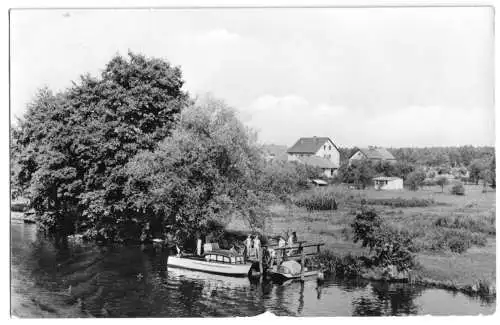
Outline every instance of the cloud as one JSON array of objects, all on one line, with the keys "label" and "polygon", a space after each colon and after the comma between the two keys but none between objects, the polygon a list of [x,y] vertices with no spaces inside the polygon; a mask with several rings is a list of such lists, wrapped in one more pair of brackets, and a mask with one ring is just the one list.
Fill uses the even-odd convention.
[{"label": "cloud", "polygon": [[412,106],[389,112],[382,111],[371,117],[366,116],[362,111],[352,110],[344,106],[339,106],[323,103],[315,104],[303,97],[295,95],[278,96],[266,95],[257,98],[247,107],[240,110],[240,116],[247,125],[258,131],[260,140],[265,143],[269,143],[290,145],[300,137],[307,136],[327,136],[340,146],[359,146],[376,145],[400,147],[405,146],[428,146],[477,144],[494,145],[494,122],[493,111],[483,111],[479,108],[463,109],[435,106]]},{"label": "cloud", "polygon": [[344,115],[347,111],[344,107],[321,104],[316,105],[301,96],[293,95],[277,96],[269,95],[265,95],[257,98],[247,107],[240,111],[246,124],[258,131],[261,141],[268,143],[285,144],[289,145],[300,136],[333,136],[333,130],[331,123]]},{"label": "cloud", "polygon": [[241,37],[239,34],[230,32],[228,30],[220,28],[217,28],[201,34],[201,39],[205,41],[212,42],[228,42],[235,41],[241,39]]}]

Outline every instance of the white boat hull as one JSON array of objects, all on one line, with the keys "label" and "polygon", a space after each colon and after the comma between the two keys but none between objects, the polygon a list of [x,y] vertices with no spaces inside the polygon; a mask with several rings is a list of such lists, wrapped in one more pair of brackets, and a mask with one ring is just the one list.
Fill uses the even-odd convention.
[{"label": "white boat hull", "polygon": [[248,263],[244,264],[234,264],[211,262],[199,259],[186,258],[174,256],[169,256],[167,263],[168,267],[173,267],[205,272],[209,273],[222,275],[229,276],[234,276],[238,277],[247,276],[251,268],[252,264]]}]

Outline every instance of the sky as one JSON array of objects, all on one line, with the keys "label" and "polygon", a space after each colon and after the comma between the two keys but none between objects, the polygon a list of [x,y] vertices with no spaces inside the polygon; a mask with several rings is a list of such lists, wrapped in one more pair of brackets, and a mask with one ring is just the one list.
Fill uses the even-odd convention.
[{"label": "sky", "polygon": [[494,120],[493,9],[486,7],[451,8],[436,8],[237,9],[167,10],[12,10],[10,18],[11,117],[21,117],[39,87],[46,86],[56,91],[65,89],[83,73],[98,75],[108,61],[116,54],[126,55],[129,50],[150,56],[163,58],[182,69],[185,82],[184,89],[193,95],[209,93],[235,108],[242,122],[258,131],[260,142],[291,146],[301,136],[328,136],[339,146],[367,146],[406,147],[474,145],[495,145]]}]

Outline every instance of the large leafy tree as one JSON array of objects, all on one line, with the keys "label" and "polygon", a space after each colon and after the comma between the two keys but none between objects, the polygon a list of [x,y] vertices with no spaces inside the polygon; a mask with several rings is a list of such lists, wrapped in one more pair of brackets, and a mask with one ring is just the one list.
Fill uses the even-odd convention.
[{"label": "large leafy tree", "polygon": [[483,160],[479,159],[474,159],[470,164],[468,168],[469,172],[469,176],[472,181],[475,182],[476,185],[479,184],[479,180],[482,176],[482,172],[487,169],[487,162]]},{"label": "large leafy tree", "polygon": [[120,228],[131,223],[126,213],[131,203],[122,191],[128,179],[124,167],[132,157],[142,150],[152,150],[160,140],[169,135],[177,122],[180,111],[186,104],[188,97],[182,90],[183,81],[180,69],[161,59],[151,58],[129,52],[127,58],[117,55],[106,66],[100,77],[82,76],[80,81],[65,91],[55,94],[46,89],[41,90],[30,105],[15,134],[18,156],[18,172],[14,178],[15,183],[30,200],[42,222],[48,229],[60,233],[70,232],[81,226],[87,227],[90,234],[97,235],[110,239],[120,237]]},{"label": "large leafy tree", "polygon": [[265,210],[261,204],[263,191],[259,190],[259,182],[263,162],[261,153],[254,134],[243,126],[236,117],[234,111],[221,102],[207,96],[183,111],[179,126],[153,151],[144,151],[133,159],[127,166],[128,180],[126,192],[138,214],[147,216],[142,222],[149,224],[150,233],[169,231],[175,232],[178,241],[185,242],[197,233],[208,233],[214,224],[224,225],[230,218],[236,214],[245,219],[254,227],[261,227]]}]

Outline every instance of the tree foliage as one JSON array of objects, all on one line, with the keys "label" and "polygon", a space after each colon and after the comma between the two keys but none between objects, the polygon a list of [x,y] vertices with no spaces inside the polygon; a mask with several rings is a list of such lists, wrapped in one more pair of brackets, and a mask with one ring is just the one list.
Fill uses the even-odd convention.
[{"label": "tree foliage", "polygon": [[415,248],[412,240],[408,233],[400,230],[393,229],[383,223],[382,219],[373,211],[366,210],[357,214],[355,219],[351,226],[354,234],[353,241],[362,243],[362,247],[366,247],[370,249],[370,253],[373,252],[372,261],[374,265],[383,267],[391,265],[396,266],[399,271],[403,271],[411,268],[415,265],[414,254]]},{"label": "tree foliage", "polygon": [[258,188],[263,163],[259,147],[256,143],[255,135],[243,126],[236,117],[234,111],[221,102],[210,98],[204,98],[183,111],[180,122],[171,135],[161,142],[155,151],[143,151],[127,165],[128,180],[126,194],[134,204],[133,208],[145,217],[144,223],[159,223],[161,229],[172,229],[180,241],[190,240],[196,231],[205,232],[209,231],[209,224],[213,222],[224,225],[235,214],[244,218],[254,227],[261,227],[265,211],[261,199],[266,195]]},{"label": "tree foliage", "polygon": [[443,176],[441,176],[436,179],[436,184],[440,186],[441,186],[442,190],[443,193],[444,191],[444,186],[448,184],[448,178]]},{"label": "tree foliage", "polygon": [[421,171],[422,170],[419,170],[412,172],[407,176],[406,183],[408,185],[410,189],[415,191],[419,189],[423,184],[425,180],[426,177],[425,172]]},{"label": "tree foliage", "polygon": [[372,183],[372,180],[375,175],[375,169],[373,165],[370,161],[366,160],[363,160],[350,163],[345,163],[340,166],[338,173],[341,180],[345,183],[350,183],[358,185],[364,188]]},{"label": "tree foliage", "polygon": [[477,185],[482,176],[482,172],[488,168],[487,163],[486,161],[479,159],[474,159],[470,164],[468,168],[469,170],[469,178]]},{"label": "tree foliage", "polygon": [[117,55],[107,64],[99,79],[86,75],[68,89],[56,94],[47,89],[42,89],[30,105],[16,132],[19,170],[14,178],[15,185],[28,198],[43,224],[48,230],[65,233],[75,231],[74,227],[86,227],[94,234],[109,238],[120,234],[115,230],[130,222],[128,212],[130,203],[122,192],[127,180],[124,166],[139,150],[152,150],[160,139],[168,135],[177,122],[179,113],[187,101],[187,95],[181,90],[183,83],[180,69],[172,66],[166,61],[130,53],[127,58]]}]

